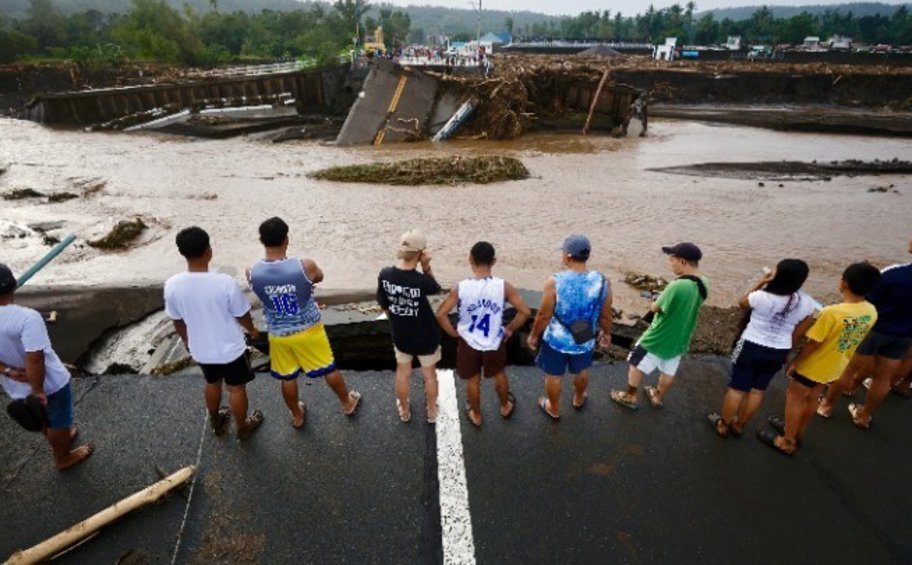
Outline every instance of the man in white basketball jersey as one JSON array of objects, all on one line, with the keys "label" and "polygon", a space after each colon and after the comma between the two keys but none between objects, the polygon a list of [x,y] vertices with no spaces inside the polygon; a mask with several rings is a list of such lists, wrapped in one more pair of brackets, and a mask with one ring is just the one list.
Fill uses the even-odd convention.
[{"label": "man in white basketball jersey", "polygon": [[[505,418],[511,417],[517,403],[510,390],[505,371],[507,341],[530,317],[531,311],[515,288],[509,283],[492,275],[492,269],[496,261],[494,248],[489,242],[479,241],[470,250],[469,261],[474,277],[462,281],[450,292],[438,310],[437,318],[444,332],[458,340],[456,365],[458,376],[467,381],[467,394],[469,407],[467,414],[471,423],[477,427],[482,425],[480,406],[480,382],[483,368],[485,378],[493,378],[500,403],[500,415]],[[515,308],[517,314],[509,325],[503,326],[503,311],[507,302]],[[449,314],[457,304],[459,317],[456,329],[449,320]]]}]

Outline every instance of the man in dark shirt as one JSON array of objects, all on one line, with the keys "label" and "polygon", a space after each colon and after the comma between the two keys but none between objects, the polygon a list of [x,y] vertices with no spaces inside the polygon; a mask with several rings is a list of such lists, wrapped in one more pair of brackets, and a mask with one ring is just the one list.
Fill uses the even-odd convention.
[{"label": "man in dark shirt", "polygon": [[[839,381],[830,386],[826,397],[819,406],[817,412],[822,417],[829,418],[841,393],[852,394],[866,378],[871,378],[870,388],[863,405],[853,403],[849,404],[849,411],[855,425],[863,430],[869,427],[874,413],[889,392],[891,384],[903,377],[904,360],[912,350],[912,263],[893,265],[883,270],[879,285],[866,298],[877,308],[878,316],[876,324],[858,348],[851,362]],[[907,250],[912,254],[912,240]]]},{"label": "man in dark shirt", "polygon": [[[426,238],[419,232],[412,230],[403,234],[397,256],[399,262],[397,266],[383,268],[378,277],[377,301],[391,321],[394,346],[397,365],[396,379],[397,408],[401,422],[408,422],[411,416],[409,398],[409,382],[414,358],[418,358],[424,379],[427,402],[427,421],[435,424],[437,415],[437,382],[436,365],[440,358],[440,329],[426,296],[440,293],[440,287],[434,278],[431,269],[431,256],[427,248]],[[421,265],[421,274],[416,268]]]}]

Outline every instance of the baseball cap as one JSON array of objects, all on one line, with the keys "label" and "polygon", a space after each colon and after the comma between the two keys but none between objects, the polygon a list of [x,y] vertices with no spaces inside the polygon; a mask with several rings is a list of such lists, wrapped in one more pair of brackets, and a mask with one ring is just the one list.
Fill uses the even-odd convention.
[{"label": "baseball cap", "polygon": [[0,295],[5,295],[13,291],[17,288],[18,284],[16,279],[9,267],[5,264],[0,263]]},{"label": "baseball cap", "polygon": [[571,234],[565,238],[561,247],[562,251],[570,255],[571,257],[587,259],[591,252],[591,246],[589,240],[585,235],[577,234]]},{"label": "baseball cap", "polygon": [[699,247],[692,243],[688,242],[682,242],[672,246],[662,247],[662,251],[667,254],[672,256],[691,261],[698,261],[702,259],[702,252]]},{"label": "baseball cap", "polygon": [[399,251],[402,252],[420,252],[425,250],[427,246],[427,242],[425,236],[416,230],[409,230],[402,235]]}]

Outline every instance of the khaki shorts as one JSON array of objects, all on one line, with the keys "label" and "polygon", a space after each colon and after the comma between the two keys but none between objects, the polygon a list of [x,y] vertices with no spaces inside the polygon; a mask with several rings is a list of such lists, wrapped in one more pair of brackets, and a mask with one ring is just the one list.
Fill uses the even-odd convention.
[{"label": "khaki shorts", "polygon": [[421,367],[433,367],[441,360],[441,349],[439,346],[434,353],[426,355],[412,355],[398,350],[394,345],[394,350],[397,364],[411,364],[416,356]]}]

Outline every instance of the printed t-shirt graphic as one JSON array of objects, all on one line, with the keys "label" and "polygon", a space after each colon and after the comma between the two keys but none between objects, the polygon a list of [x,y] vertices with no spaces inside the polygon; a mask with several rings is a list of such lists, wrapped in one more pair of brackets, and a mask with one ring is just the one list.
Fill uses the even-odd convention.
[{"label": "printed t-shirt graphic", "polygon": [[300,259],[288,258],[283,260],[275,261],[260,260],[251,268],[250,275],[251,287],[262,303],[270,334],[275,335],[288,335],[308,329],[321,321],[321,314],[313,296],[313,284],[307,276]]},{"label": "printed t-shirt graphic", "polygon": [[825,307],[814,324],[805,335],[808,339],[821,343],[819,347],[796,365],[795,370],[800,374],[816,382],[825,383],[831,382],[839,378],[858,346],[864,339],[877,320],[877,311],[871,303],[865,301],[858,303],[843,303]]},{"label": "printed t-shirt graphic", "polygon": [[415,270],[403,270],[396,267],[389,267],[382,270],[378,278],[377,299],[380,306],[389,312],[394,344],[399,351],[412,355],[430,355],[436,351],[440,343],[440,329],[429,303],[427,297],[440,292],[440,286],[433,278]]},{"label": "printed t-shirt graphic", "polygon": [[503,279],[492,277],[488,277],[481,279],[466,279],[458,284],[458,307],[459,319],[457,330],[460,336],[469,346],[478,351],[495,351],[499,348],[504,335],[503,327],[503,318],[505,286]]}]

